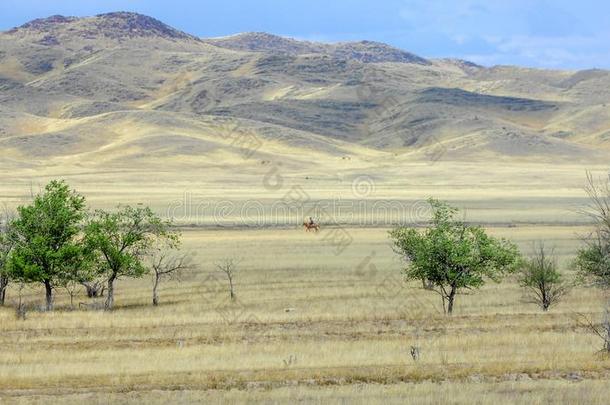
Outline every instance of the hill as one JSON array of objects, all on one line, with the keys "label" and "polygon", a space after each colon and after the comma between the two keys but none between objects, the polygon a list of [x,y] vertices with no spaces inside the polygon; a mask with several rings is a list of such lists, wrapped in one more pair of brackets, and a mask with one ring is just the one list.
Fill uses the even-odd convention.
[{"label": "hill", "polygon": [[411,160],[424,159],[441,144],[445,160],[524,159],[534,161],[604,161],[610,146],[610,73],[602,70],[580,71],[550,71],[504,66],[487,68],[465,61],[448,59],[431,60],[383,44],[369,41],[329,44],[303,41],[262,33],[245,33],[223,38],[201,39],[168,26],[155,19],[134,13],[118,12],[83,18],[56,16],[32,21],[0,34],[0,149],[7,158],[2,165],[46,165],[50,163],[98,165],[157,163],[159,158],[203,165],[221,162],[229,166],[245,164],[232,138],[247,130],[262,140],[261,154],[310,168],[310,154],[332,160],[339,156],[396,156]]}]

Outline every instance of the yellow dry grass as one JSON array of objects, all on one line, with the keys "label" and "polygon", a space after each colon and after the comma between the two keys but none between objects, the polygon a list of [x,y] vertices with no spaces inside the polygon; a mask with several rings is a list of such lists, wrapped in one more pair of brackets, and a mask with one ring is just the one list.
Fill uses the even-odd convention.
[{"label": "yellow dry grass", "polygon": [[[548,314],[527,301],[513,279],[459,297],[457,312],[451,319],[439,314],[438,298],[414,284],[403,284],[398,274],[402,264],[392,255],[385,229],[348,229],[354,241],[341,255],[336,255],[322,234],[307,234],[299,230],[189,230],[184,231],[185,248],[197,252],[199,268],[181,283],[169,282],[163,285],[160,308],[151,308],[149,279],[122,281],[118,287],[117,310],[111,313],[81,310],[69,311],[66,293],[59,292],[56,313],[30,312],[26,321],[16,321],[13,309],[1,309],[0,401],[37,402],[47,400],[104,402],[110,398],[120,402],[263,402],[362,403],[513,402],[547,403],[563,397],[579,398],[589,403],[602,403],[609,375],[610,361],[596,355],[600,342],[578,324],[577,311],[595,319],[600,317],[604,299],[600,291],[578,288]],[[578,227],[545,227],[491,228],[493,234],[509,237],[524,247],[541,237],[557,241],[559,256],[568,258],[578,245]],[[237,279],[237,301],[230,302],[225,281],[214,269],[214,262],[226,256],[242,258]],[[29,303],[42,303],[42,293],[36,289],[24,292]],[[421,359],[415,363],[409,354],[412,344],[421,347]],[[368,255],[374,267],[360,265]],[[90,302],[81,295],[76,302]],[[16,299],[12,289],[9,300]]]},{"label": "yellow dry grass", "polygon": [[[563,163],[559,165],[529,162],[424,162],[390,154],[376,154],[354,149],[352,159],[320,154],[312,165],[298,150],[268,142],[271,163],[227,155],[218,165],[168,157],[159,165],[152,159],[100,168],[94,152],[87,161],[76,157],[57,158],[40,166],[12,168],[11,161],[0,162],[2,199],[11,207],[24,203],[51,178],[63,178],[85,195],[92,208],[110,208],[120,203],[149,205],[160,214],[173,216],[184,232],[184,249],[196,253],[198,269],[182,281],[162,284],[160,307],[152,308],[150,279],[119,281],[116,311],[107,313],[78,307],[92,302],[80,294],[75,300],[77,309],[70,311],[67,293],[58,290],[55,313],[30,311],[25,321],[16,320],[12,307],[0,309],[0,402],[183,403],[193,402],[334,403],[491,403],[506,402],[551,403],[566,397],[569,402],[602,403],[608,392],[610,360],[599,357],[600,341],[579,324],[577,312],[599,321],[606,298],[598,290],[579,287],[547,314],[528,301],[514,278],[459,296],[454,317],[442,316],[438,296],[400,278],[402,263],[390,249],[385,211],[368,209],[381,201],[397,201],[406,213],[405,221],[422,221],[428,213],[422,200],[433,195],[465,208],[465,220],[488,224],[490,233],[515,240],[527,253],[533,241],[544,240],[555,247],[565,274],[572,278],[569,263],[589,227],[578,211],[586,201],[582,188],[586,168],[604,175],[604,166]],[[296,187],[300,187],[312,202],[340,202],[323,221],[321,233],[306,233],[297,226],[303,219],[301,211],[280,217],[266,211]],[[226,283],[213,264],[226,256],[241,259],[236,287],[237,301],[230,302]],[[330,236],[337,228],[349,233],[350,245],[339,253]],[[43,304],[42,290],[36,287],[23,291],[25,301],[33,306]],[[263,181],[273,168],[278,168],[282,181],[271,188]],[[242,208],[250,201],[265,213],[262,218]],[[421,359],[415,363],[410,354],[411,345],[421,347]],[[8,305],[16,303],[15,285],[9,291]],[[128,127],[116,136],[133,139]],[[225,209],[218,216],[212,209]]]}]

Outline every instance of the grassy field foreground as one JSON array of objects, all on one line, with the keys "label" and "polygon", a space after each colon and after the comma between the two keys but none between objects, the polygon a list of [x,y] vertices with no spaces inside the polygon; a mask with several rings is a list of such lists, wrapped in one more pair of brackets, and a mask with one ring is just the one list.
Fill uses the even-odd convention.
[{"label": "grassy field foreground", "polygon": [[[161,289],[161,307],[151,307],[150,279],[121,281],[116,295],[117,310],[107,313],[81,308],[70,312],[67,294],[59,292],[55,313],[29,312],[26,321],[18,321],[12,308],[1,309],[0,402],[44,403],[59,398],[73,402],[100,403],[134,401],[152,403],[205,401],[318,402],[372,403],[385,402],[450,403],[477,397],[480,403],[526,399],[531,403],[550,403],[555,398],[573,398],[589,403],[604,403],[607,397],[610,361],[597,355],[601,343],[579,323],[577,312],[599,321],[605,299],[598,290],[578,288],[547,314],[528,302],[521,288],[511,279],[458,297],[456,312],[451,319],[440,314],[440,298],[414,284],[405,284],[400,277],[401,263],[391,251],[385,229],[347,229],[354,241],[339,254],[323,233],[312,235],[299,230],[185,230],[185,248],[197,253],[198,269],[179,282],[167,282]],[[545,239],[553,241],[564,267],[578,245],[577,235],[586,229],[577,227],[490,228],[490,233],[512,238],[526,251],[532,240]],[[226,282],[213,264],[224,257],[242,258],[236,285],[237,301],[230,302]],[[32,304],[43,302],[40,290],[26,290],[25,299]],[[416,363],[410,355],[411,346],[419,346],[422,356]],[[9,290],[9,304],[16,299],[16,290]],[[81,295],[75,302],[92,303]]]}]

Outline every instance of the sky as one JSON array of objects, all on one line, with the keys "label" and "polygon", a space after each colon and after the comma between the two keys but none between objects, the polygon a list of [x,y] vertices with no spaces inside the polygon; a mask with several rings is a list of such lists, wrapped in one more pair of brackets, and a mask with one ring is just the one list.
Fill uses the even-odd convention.
[{"label": "sky", "polygon": [[567,69],[610,68],[610,1],[524,0],[367,0],[198,0],[0,0],[0,30],[6,30],[31,20],[56,14],[75,16],[85,16],[114,11],[133,11],[152,16],[176,28],[201,37],[215,37],[250,31],[261,31],[302,39],[329,42],[360,40],[371,40],[384,42],[425,57],[457,57],[488,66],[502,64]]}]

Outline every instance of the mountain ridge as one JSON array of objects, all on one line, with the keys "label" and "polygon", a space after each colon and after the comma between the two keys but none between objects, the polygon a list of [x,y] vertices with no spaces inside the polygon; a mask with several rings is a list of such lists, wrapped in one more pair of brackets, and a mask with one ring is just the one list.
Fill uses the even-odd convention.
[{"label": "mountain ridge", "polygon": [[0,150],[14,162],[30,165],[33,156],[42,161],[81,164],[80,157],[87,156],[89,164],[149,164],[168,156],[185,157],[180,161],[211,165],[230,161],[232,165],[254,164],[237,158],[241,149],[226,138],[251,133],[261,141],[261,153],[269,159],[308,167],[310,153],[332,162],[338,156],[396,156],[420,160],[441,144],[444,158],[459,160],[483,159],[604,160],[610,145],[610,72],[601,70],[567,71],[500,66],[488,68],[460,59],[426,59],[382,43],[367,41],[328,44],[297,40],[264,33],[244,33],[222,38],[199,39],[152,18],[133,13],[118,12],[83,18],[56,16],[32,21],[0,35]]},{"label": "mountain ridge", "polygon": [[134,38],[159,37],[164,39],[196,41],[232,50],[277,53],[296,55],[311,53],[327,54],[339,58],[359,60],[365,62],[393,62],[430,64],[426,59],[411,53],[380,42],[368,41],[340,42],[331,44],[302,41],[263,32],[246,32],[219,38],[200,38],[171,27],[152,17],[133,12],[111,12],[88,17],[80,17],[56,15],[33,20],[4,32],[9,35],[32,36],[39,35],[38,44],[49,46],[56,46],[60,44],[62,35],[61,30],[66,28],[73,37],[80,36],[86,39],[91,39],[96,36],[119,40]]},{"label": "mountain ridge", "polygon": [[45,18],[36,19],[4,32],[11,34],[25,34],[34,32],[50,35],[66,25],[72,25],[71,30],[72,35],[89,37],[96,34],[116,39],[128,37],[135,37],[156,36],[164,38],[185,39],[197,39],[196,37],[173,28],[152,17],[137,13],[127,12],[111,12],[88,17],[80,17],[56,15]]},{"label": "mountain ridge", "polygon": [[292,38],[275,35],[264,32],[247,32],[219,38],[203,39],[203,41],[212,45],[235,50],[257,52],[265,52],[277,54],[302,55],[320,53],[339,58],[358,60],[366,63],[383,62],[413,63],[429,65],[429,61],[419,56],[384,43],[365,40],[349,42],[325,43],[297,40]]},{"label": "mountain ridge", "polygon": [[[88,16],[74,16],[54,15],[47,17],[34,19],[23,24],[0,32],[0,34],[15,34],[23,30],[37,30],[43,33],[49,33],[52,29],[66,24],[99,20],[96,25],[102,34],[110,38],[123,39],[158,35],[163,38],[184,39],[193,40],[219,47],[236,50],[259,52],[284,53],[293,55],[308,53],[329,53],[331,49],[336,51],[335,56],[346,53],[347,48],[362,48],[373,47],[382,48],[394,54],[392,58],[387,59],[363,56],[352,58],[367,62],[402,62],[407,63],[430,64],[436,61],[452,63],[465,68],[484,68],[489,69],[505,67],[533,69],[546,71],[550,69],[537,68],[515,65],[495,65],[487,67],[461,58],[426,58],[386,43],[364,39],[353,41],[319,42],[297,39],[292,37],[273,34],[266,32],[241,32],[218,37],[199,37],[174,28],[153,17],[141,13],[125,11],[117,11]],[[608,69],[590,68],[573,71],[603,71],[610,72]],[[291,44],[296,49],[286,49],[286,44]],[[73,30],[73,34],[84,34],[77,30]],[[53,41],[49,41],[49,45],[56,45]],[[93,32],[83,32],[88,35]]]}]

